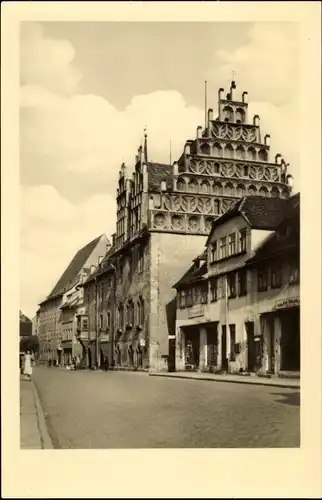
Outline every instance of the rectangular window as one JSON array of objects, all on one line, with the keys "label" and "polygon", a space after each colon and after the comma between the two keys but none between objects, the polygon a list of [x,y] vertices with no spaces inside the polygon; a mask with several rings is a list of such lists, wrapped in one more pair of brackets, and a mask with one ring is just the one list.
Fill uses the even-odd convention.
[{"label": "rectangular window", "polygon": [[82,330],[88,330],[88,320],[84,318],[82,320]]},{"label": "rectangular window", "polygon": [[221,237],[220,244],[220,259],[224,259],[226,256],[226,237],[222,238]]},{"label": "rectangular window", "polygon": [[236,329],[235,324],[231,324],[229,325],[230,335],[230,361],[235,361],[236,359],[235,345],[236,343]]},{"label": "rectangular window", "polygon": [[138,273],[142,273],[144,269],[144,249],[141,247],[139,247],[138,252]]},{"label": "rectangular window", "polygon": [[282,269],[280,264],[277,264],[271,267],[270,284],[271,288],[275,288],[273,289],[280,288],[282,285]]},{"label": "rectangular window", "polygon": [[192,289],[187,289],[186,294],[186,307],[192,307]]},{"label": "rectangular window", "polygon": [[99,319],[99,327],[101,331],[103,328],[103,314],[100,314]]},{"label": "rectangular window", "polygon": [[211,247],[211,260],[212,262],[216,261],[217,257],[217,241],[213,242],[213,243]]},{"label": "rectangular window", "polygon": [[206,304],[208,301],[208,296],[207,298],[208,292],[207,294],[208,290],[207,284],[203,284],[201,288],[201,302],[202,304]]},{"label": "rectangular window", "polygon": [[244,229],[240,230],[239,233],[239,252],[246,252],[246,241],[247,231],[245,227]]},{"label": "rectangular window", "polygon": [[210,281],[210,301],[212,302],[217,301],[218,284],[217,279],[214,279]]},{"label": "rectangular window", "polygon": [[236,235],[237,234],[233,233],[229,235],[229,255],[234,255],[236,252]]},{"label": "rectangular window", "polygon": [[110,312],[107,312],[107,327],[110,328],[111,324],[111,316]]},{"label": "rectangular window", "polygon": [[246,269],[242,269],[244,270],[240,270],[238,274],[239,282],[239,297],[247,295],[247,273]]},{"label": "rectangular window", "polygon": [[300,279],[299,262],[294,260],[290,262],[289,268],[290,272],[289,273],[289,282],[290,284],[294,284],[299,283]]},{"label": "rectangular window", "polygon": [[183,289],[180,293],[179,291],[180,295],[180,308],[185,308],[186,306],[186,294],[184,290]]},{"label": "rectangular window", "polygon": [[228,294],[228,298],[235,298],[236,296],[236,273],[230,273],[227,277]]},{"label": "rectangular window", "polygon": [[268,287],[268,268],[258,269],[258,291],[260,292],[267,291]]}]

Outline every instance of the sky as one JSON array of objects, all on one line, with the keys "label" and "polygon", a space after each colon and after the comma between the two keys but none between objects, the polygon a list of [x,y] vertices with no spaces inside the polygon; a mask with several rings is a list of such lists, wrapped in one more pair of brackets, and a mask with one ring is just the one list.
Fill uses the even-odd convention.
[{"label": "sky", "polygon": [[168,162],[170,139],[173,162],[181,153],[185,139],[194,138],[197,126],[204,124],[204,81],[208,81],[208,106],[216,109],[218,88],[224,87],[227,92],[234,70],[238,93],[248,90],[250,115],[260,114],[262,134],[271,134],[271,159],[279,151],[290,165],[290,171],[294,177],[294,192],[300,190],[299,68],[300,54],[299,34],[296,25],[291,23],[231,23],[103,22],[63,22],[25,23],[21,25],[20,48],[20,202],[21,217],[20,230],[20,306],[25,315],[33,317],[40,301],[47,296],[77,250],[92,239],[103,233],[110,237],[115,230],[116,209],[115,198],[118,170],[123,161],[131,168],[146,126],[148,131],[149,160]]}]

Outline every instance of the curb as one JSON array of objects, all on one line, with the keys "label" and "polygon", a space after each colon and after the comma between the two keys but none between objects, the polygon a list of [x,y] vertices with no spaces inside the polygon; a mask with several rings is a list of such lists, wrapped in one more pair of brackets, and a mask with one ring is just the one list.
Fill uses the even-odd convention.
[{"label": "curb", "polygon": [[243,384],[261,386],[268,386],[272,387],[285,388],[299,390],[300,388],[300,384],[296,385],[284,384],[280,384],[273,382],[265,383],[258,381],[251,382],[247,380],[237,380],[217,379],[206,377],[198,377],[182,375],[171,375],[165,374],[149,373],[149,376],[168,378],[178,379],[193,380],[213,382],[226,383],[230,383]]},{"label": "curb", "polygon": [[32,387],[37,416],[38,425],[40,436],[42,447],[42,449],[54,449],[50,436],[48,432],[44,414],[40,401],[36,386],[32,380]]}]

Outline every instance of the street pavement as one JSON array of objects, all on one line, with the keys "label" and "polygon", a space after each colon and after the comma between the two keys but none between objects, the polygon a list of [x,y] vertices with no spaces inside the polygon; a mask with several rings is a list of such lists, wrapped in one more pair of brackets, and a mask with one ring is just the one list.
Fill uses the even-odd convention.
[{"label": "street pavement", "polygon": [[55,448],[67,449],[150,448],[237,448],[298,447],[300,443],[300,394],[298,389],[230,383],[206,383],[205,381],[156,377],[149,377],[147,373],[116,372],[69,371],[58,368],[35,367],[33,377],[45,415],[46,423]]}]

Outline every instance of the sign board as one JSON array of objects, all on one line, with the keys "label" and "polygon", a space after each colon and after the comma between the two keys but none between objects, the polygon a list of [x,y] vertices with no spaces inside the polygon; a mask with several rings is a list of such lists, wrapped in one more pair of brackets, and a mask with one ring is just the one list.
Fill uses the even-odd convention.
[{"label": "sign board", "polygon": [[300,298],[298,297],[292,297],[294,298],[289,298],[277,301],[275,305],[276,309],[281,309],[293,307],[298,307],[300,304]]},{"label": "sign board", "polygon": [[173,340],[177,337],[174,335],[168,335],[168,339],[171,340]]},{"label": "sign board", "polygon": [[194,306],[190,309],[188,311],[188,317],[191,318],[199,317],[204,315],[204,310],[203,306],[199,305],[198,306]]}]

